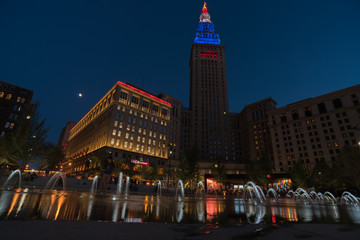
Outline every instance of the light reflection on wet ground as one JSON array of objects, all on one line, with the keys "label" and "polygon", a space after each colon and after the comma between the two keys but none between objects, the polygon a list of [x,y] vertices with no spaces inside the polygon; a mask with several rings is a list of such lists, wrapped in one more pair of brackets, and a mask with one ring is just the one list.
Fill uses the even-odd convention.
[{"label": "light reflection on wet ground", "polygon": [[204,200],[196,200],[192,198],[186,198],[178,203],[173,196],[158,197],[149,195],[132,195],[127,198],[116,198],[115,194],[93,194],[86,192],[66,192],[58,191],[38,192],[34,191],[30,192],[25,189],[20,189],[13,191],[0,191],[0,219],[32,219],[101,221],[124,222],[154,222],[187,223],[232,224],[260,223],[262,222],[274,224],[281,222],[318,223],[360,223],[360,206],[347,206],[324,204],[307,204],[284,199],[277,202],[270,202],[263,205],[246,202],[239,198],[219,198],[211,197]]}]

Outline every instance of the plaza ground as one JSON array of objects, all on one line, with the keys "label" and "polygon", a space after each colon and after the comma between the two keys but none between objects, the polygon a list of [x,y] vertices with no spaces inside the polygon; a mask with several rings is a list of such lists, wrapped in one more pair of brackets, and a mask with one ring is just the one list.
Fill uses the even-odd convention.
[{"label": "plaza ground", "polygon": [[3,240],[22,239],[56,240],[63,239],[69,240],[88,239],[117,239],[136,240],[145,239],[168,240],[194,239],[209,240],[213,240],[217,239],[222,240],[257,239],[321,239],[325,240],[334,239],[342,239],[351,240],[360,239],[360,225],[328,224],[282,224],[274,226],[262,224],[256,225],[248,224],[233,226],[224,226],[218,227],[213,225],[191,224],[140,223],[123,223],[101,222],[67,221],[55,221],[36,220],[32,221],[0,221],[0,235]]}]

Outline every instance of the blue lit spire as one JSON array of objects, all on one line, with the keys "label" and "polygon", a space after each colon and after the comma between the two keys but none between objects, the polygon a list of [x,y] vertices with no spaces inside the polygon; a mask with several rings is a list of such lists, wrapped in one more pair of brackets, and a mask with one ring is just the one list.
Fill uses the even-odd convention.
[{"label": "blue lit spire", "polygon": [[202,13],[200,16],[200,21],[197,28],[196,36],[194,40],[194,43],[210,44],[214,44],[218,45],[220,44],[220,40],[219,35],[215,33],[214,25],[211,21],[210,19],[210,15],[207,10],[206,3],[205,1],[203,6]]}]

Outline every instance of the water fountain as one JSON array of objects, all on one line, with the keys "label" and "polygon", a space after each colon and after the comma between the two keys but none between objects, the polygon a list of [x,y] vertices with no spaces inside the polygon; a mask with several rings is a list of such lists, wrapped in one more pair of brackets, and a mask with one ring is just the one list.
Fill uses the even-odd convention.
[{"label": "water fountain", "polygon": [[125,198],[127,198],[127,197],[129,193],[128,194],[129,191],[130,177],[126,177],[126,183],[125,194]]},{"label": "water fountain", "polygon": [[119,175],[117,187],[116,197],[119,198],[120,198],[122,189],[123,173],[121,172],[120,171]]},{"label": "water fountain", "polygon": [[[183,183],[182,180],[179,180],[176,188],[175,199],[178,199],[178,201],[182,201],[183,200],[185,196]],[[180,191],[181,189],[179,196],[178,194],[178,190],[180,187]]]},{"label": "water fountain", "polygon": [[[157,197],[153,196],[146,191],[142,194],[129,195],[130,177],[126,177],[125,184],[124,199],[119,198],[123,186],[120,172],[116,194],[96,195],[98,176],[95,177],[91,186],[91,192],[68,192],[64,195],[50,192],[26,191],[19,189],[12,191],[0,191],[0,219],[35,219],[39,217],[43,219],[57,220],[98,220],[99,215],[101,220],[117,222],[122,221],[126,222],[141,221],[154,222],[209,223],[213,221],[227,221],[223,214],[227,214],[246,222],[256,224],[264,222],[281,221],[308,223],[353,223],[360,224],[360,202],[357,197],[346,191],[341,195],[341,200],[337,201],[334,195],[329,192],[324,193],[313,191],[308,192],[302,188],[288,191],[286,198],[282,198],[273,188],[264,193],[254,182],[248,182],[243,189],[242,196],[224,196],[224,198],[214,198],[206,195],[205,185],[198,181],[195,196],[185,198],[184,183],[179,179],[176,188],[175,199],[171,196],[161,196],[161,181],[155,181],[158,189]],[[53,188],[64,174],[57,173],[49,180],[45,189]],[[33,215],[32,207],[38,206],[37,215]],[[143,215],[144,208],[149,215],[145,218],[137,218]],[[208,188],[215,190],[214,185]],[[16,173],[11,176],[13,180]]]},{"label": "water fountain", "polygon": [[277,200],[278,196],[278,195],[274,189],[272,188],[271,188],[267,191],[266,198],[266,199],[270,199],[272,194],[273,197],[275,202]]},{"label": "water fountain", "polygon": [[5,182],[3,186],[3,187],[5,190],[10,180],[17,174],[18,174],[19,178],[18,188],[21,188],[21,172],[18,168],[17,170],[13,171],[9,176]]},{"label": "water fountain", "polygon": [[342,204],[346,204],[359,205],[359,200],[354,195],[347,191],[343,192],[343,193],[341,197],[340,203]]},{"label": "water fountain", "polygon": [[161,182],[162,181],[159,180],[155,181],[155,183],[156,187],[157,185],[157,197],[161,196]]},{"label": "water fountain", "polygon": [[93,180],[91,188],[91,194],[96,194],[97,190],[98,182],[98,176],[96,175]]},{"label": "water fountain", "polygon": [[63,191],[65,191],[66,180],[66,176],[62,172],[58,172],[54,174],[47,183],[44,188],[45,191],[48,187],[49,187],[51,183],[53,183],[51,189],[49,190],[53,190],[54,187],[58,182],[61,176],[63,188]]},{"label": "water fountain", "polygon": [[195,196],[195,199],[202,199],[206,198],[205,192],[205,188],[203,183],[201,180],[197,185]]},{"label": "water fountain", "polygon": [[[262,192],[261,188],[254,183],[250,181],[245,185],[243,195],[243,199],[247,199],[247,194],[249,194],[251,200],[257,200],[261,202],[259,203],[263,203],[266,199],[263,192]],[[255,194],[255,199],[254,197]]]},{"label": "water fountain", "polygon": [[213,184],[210,184],[207,191],[207,194],[212,193],[209,191],[213,190],[215,194],[216,198],[217,196],[217,192]]}]

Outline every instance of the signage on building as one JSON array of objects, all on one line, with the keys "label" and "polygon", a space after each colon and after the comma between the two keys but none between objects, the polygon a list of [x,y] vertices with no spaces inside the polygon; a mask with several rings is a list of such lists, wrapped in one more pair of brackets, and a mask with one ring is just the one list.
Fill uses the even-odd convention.
[{"label": "signage on building", "polygon": [[139,165],[149,166],[149,163],[147,162],[142,161],[138,160],[131,160],[132,163]]}]

